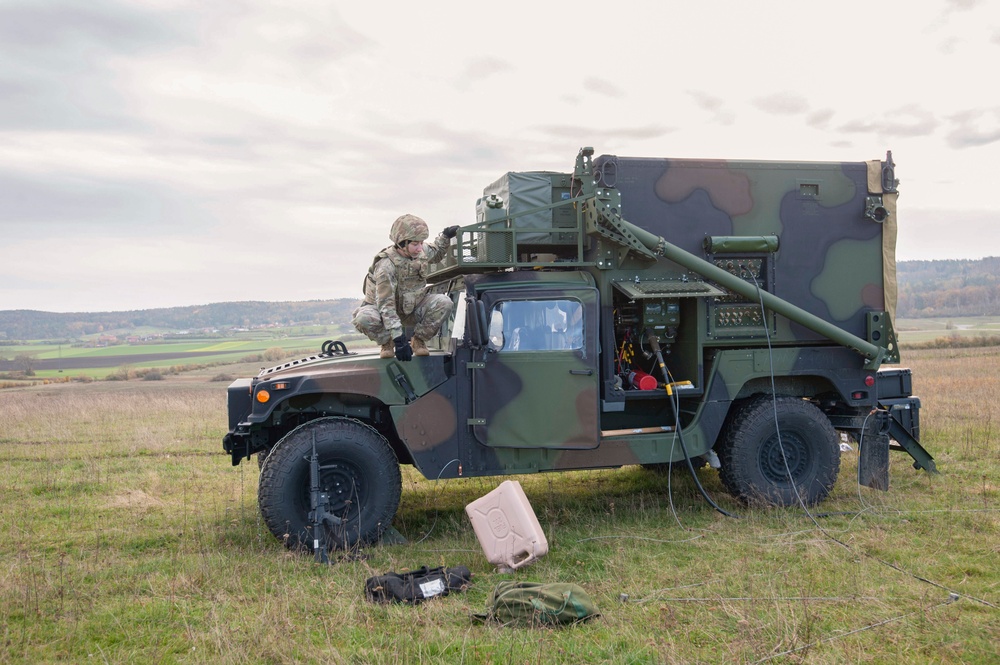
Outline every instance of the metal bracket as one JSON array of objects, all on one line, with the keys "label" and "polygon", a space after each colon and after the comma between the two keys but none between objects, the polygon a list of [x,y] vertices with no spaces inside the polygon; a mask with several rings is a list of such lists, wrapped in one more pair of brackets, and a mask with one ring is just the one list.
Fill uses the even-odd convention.
[{"label": "metal bracket", "polygon": [[878,223],[883,223],[889,216],[889,211],[884,207],[881,195],[867,196],[866,201],[865,216],[870,219]]},{"label": "metal bracket", "polygon": [[394,382],[400,389],[406,402],[409,403],[415,400],[417,396],[410,383],[405,373],[394,363],[389,363],[388,370]]},{"label": "metal bracket", "polygon": [[895,418],[891,418],[889,433],[891,437],[899,444],[899,449],[905,450],[914,460],[913,468],[921,468],[932,474],[938,474],[933,458],[906,429]]}]

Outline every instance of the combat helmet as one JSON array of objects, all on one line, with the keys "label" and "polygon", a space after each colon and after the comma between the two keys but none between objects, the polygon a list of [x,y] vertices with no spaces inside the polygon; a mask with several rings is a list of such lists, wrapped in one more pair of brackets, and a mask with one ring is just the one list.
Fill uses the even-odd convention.
[{"label": "combat helmet", "polygon": [[423,241],[427,239],[429,235],[428,227],[425,221],[415,215],[409,214],[404,214],[396,219],[392,225],[390,231],[389,236],[396,247],[406,241]]}]

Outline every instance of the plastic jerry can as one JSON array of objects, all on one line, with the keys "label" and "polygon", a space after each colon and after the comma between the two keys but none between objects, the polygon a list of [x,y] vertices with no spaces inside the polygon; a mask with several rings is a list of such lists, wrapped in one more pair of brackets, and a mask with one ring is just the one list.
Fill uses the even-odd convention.
[{"label": "plastic jerry can", "polygon": [[548,543],[535,514],[519,482],[509,480],[501,483],[497,488],[466,506],[466,511],[486,557],[489,562],[499,567],[501,572],[510,572],[533,562],[548,552]]}]

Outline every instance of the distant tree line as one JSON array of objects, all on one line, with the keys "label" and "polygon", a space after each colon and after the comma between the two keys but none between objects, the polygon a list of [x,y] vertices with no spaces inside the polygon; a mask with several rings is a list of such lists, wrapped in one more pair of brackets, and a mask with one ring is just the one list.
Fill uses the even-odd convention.
[{"label": "distant tree line", "polygon": [[[213,329],[252,328],[275,324],[283,326],[316,324],[325,325],[349,325],[351,314],[360,302],[356,299],[271,302],[256,301],[216,303],[207,305],[115,312],[79,313],[55,313],[32,310],[0,310],[0,343],[36,339],[73,339],[108,331],[125,331],[147,327],[174,331]],[[975,260],[900,261],[897,266],[899,293],[897,315],[906,318],[974,316],[1000,316],[1000,256]]]},{"label": "distant tree line", "polygon": [[897,316],[912,318],[926,317],[991,316],[1000,315],[1000,257],[989,257],[978,260],[945,260],[900,262],[897,267],[899,290]]},{"label": "distant tree line", "polygon": [[348,325],[353,311],[361,301],[357,299],[339,299],[290,302],[269,302],[257,301],[216,303],[207,305],[114,312],[74,313],[56,313],[31,310],[0,310],[0,346],[6,341],[41,339],[75,339],[83,336],[113,331],[118,332],[149,328],[173,331],[212,329],[222,331],[233,329],[247,329],[271,325],[287,326],[298,325]]}]

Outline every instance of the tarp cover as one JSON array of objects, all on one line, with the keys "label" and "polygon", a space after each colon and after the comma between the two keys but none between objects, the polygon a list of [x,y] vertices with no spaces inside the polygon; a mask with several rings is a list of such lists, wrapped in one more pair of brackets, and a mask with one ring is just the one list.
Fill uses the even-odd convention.
[{"label": "tarp cover", "polygon": [[[508,215],[514,216],[513,224],[516,229],[549,229],[553,227],[553,214],[551,209],[540,210],[532,213],[520,214],[533,209],[551,205],[553,201],[552,180],[553,172],[509,172],[484,189],[484,198],[494,194],[504,202],[504,208]],[[545,242],[551,239],[551,233],[525,234],[518,233],[517,243],[530,243]]]}]

